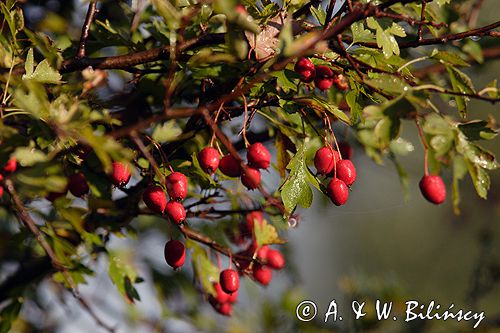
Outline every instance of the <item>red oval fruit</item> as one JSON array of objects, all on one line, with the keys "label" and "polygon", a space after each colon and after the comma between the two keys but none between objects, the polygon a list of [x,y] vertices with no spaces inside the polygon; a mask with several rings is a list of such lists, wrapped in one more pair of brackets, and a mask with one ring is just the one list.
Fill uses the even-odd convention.
[{"label": "red oval fruit", "polygon": [[313,81],[315,77],[316,73],[316,69],[314,65],[309,59],[305,58],[300,58],[295,65],[294,70],[301,76],[300,80],[303,82],[308,83]]},{"label": "red oval fruit", "polygon": [[218,306],[216,308],[217,312],[225,316],[231,316],[232,314],[232,304],[227,302],[226,303],[218,304]]},{"label": "red oval fruit", "polygon": [[268,256],[269,252],[270,249],[268,245],[263,245],[265,246],[260,247],[257,252],[256,257],[263,262],[265,262],[268,260]]},{"label": "red oval fruit", "polygon": [[225,175],[229,177],[239,177],[241,174],[241,166],[239,161],[229,153],[221,158],[219,166],[220,171]]},{"label": "red oval fruit", "polygon": [[314,159],[314,163],[318,173],[324,175],[328,175],[333,169],[336,162],[340,160],[340,156],[338,152],[331,147],[325,146],[319,149],[318,149],[315,155]]},{"label": "red oval fruit", "polygon": [[176,224],[180,224],[185,221],[186,217],[186,213],[185,209],[182,204],[176,201],[170,201],[166,204],[165,213],[166,213],[170,220]]},{"label": "red oval fruit", "polygon": [[246,170],[243,171],[241,175],[241,180],[242,184],[250,190],[257,189],[261,182],[261,174],[259,170],[249,166],[247,166]]},{"label": "red oval fruit", "polygon": [[257,221],[261,226],[263,223],[263,219],[264,221],[263,214],[261,211],[252,211],[246,215],[245,220],[248,231],[251,232],[253,231],[255,221]]},{"label": "red oval fruit", "polygon": [[327,191],[330,198],[333,203],[338,206],[345,204],[349,196],[348,189],[347,185],[341,180],[337,178],[333,178],[328,185]]},{"label": "red oval fruit", "polygon": [[213,286],[216,292],[216,297],[214,297],[215,301],[220,304],[228,302],[230,295],[223,290],[220,284],[221,283],[214,283]]},{"label": "red oval fruit", "polygon": [[353,164],[350,160],[341,160],[337,162],[336,167],[336,174],[338,179],[342,180],[345,184],[349,186],[353,184],[355,182],[356,178],[356,170]]},{"label": "red oval fruit", "polygon": [[270,165],[271,159],[271,155],[268,149],[262,144],[262,143],[258,142],[253,144],[248,147],[247,156],[248,164],[254,168],[263,169],[267,169]]},{"label": "red oval fruit", "polygon": [[149,185],[146,189],[143,194],[143,200],[147,207],[152,211],[161,215],[165,210],[167,203],[167,198],[165,193],[160,186],[153,185]]},{"label": "red oval fruit", "polygon": [[17,162],[16,158],[12,158],[7,161],[8,162],[4,165],[3,170],[4,172],[8,173],[12,173],[16,171],[17,167]]},{"label": "red oval fruit", "polygon": [[176,269],[184,265],[186,251],[183,243],[177,240],[170,240],[165,244],[164,251],[164,256],[167,264]]},{"label": "red oval fruit", "polygon": [[112,182],[115,186],[122,187],[126,185],[129,181],[131,177],[131,172],[128,166],[120,162],[113,162],[112,165],[113,170],[111,176]]},{"label": "red oval fruit", "polygon": [[349,143],[344,141],[342,141],[338,143],[339,149],[341,156],[342,159],[351,159],[352,155],[352,149]]},{"label": "red oval fruit", "polygon": [[335,85],[339,90],[344,91],[348,89],[349,88],[349,84],[347,80],[343,74],[339,74],[334,76],[334,80],[333,81]]},{"label": "red oval fruit", "polygon": [[228,301],[229,303],[233,303],[233,304],[237,302],[238,296],[238,291],[237,291],[233,292],[233,293],[229,295]]},{"label": "red oval fruit", "polygon": [[265,286],[267,286],[270,282],[272,278],[272,271],[268,268],[262,265],[258,264],[254,264],[253,269],[253,276],[256,281]]},{"label": "red oval fruit", "polygon": [[229,294],[231,294],[238,290],[239,286],[239,277],[238,272],[232,269],[226,269],[221,272],[220,275],[219,279],[221,287],[223,291]]},{"label": "red oval fruit", "polygon": [[0,199],[2,197],[4,192],[4,189],[1,185],[0,187]]},{"label": "red oval fruit", "polygon": [[272,268],[278,270],[282,269],[285,265],[285,259],[281,252],[277,250],[273,249],[269,249],[267,253],[267,265]]},{"label": "red oval fruit", "polygon": [[446,188],[444,183],[441,177],[437,175],[426,175],[428,176],[423,176],[419,183],[420,190],[424,197],[430,202],[434,204],[438,205],[444,202],[446,198]]},{"label": "red oval fruit", "polygon": [[328,89],[332,86],[334,82],[333,75],[333,71],[327,66],[317,66],[316,69],[316,75],[314,81],[317,88],[324,91]]},{"label": "red oval fruit", "polygon": [[83,173],[76,173],[71,175],[70,175],[68,179],[68,190],[76,197],[81,197],[89,193],[89,187],[87,182]]},{"label": "red oval fruit", "polygon": [[187,177],[183,173],[179,172],[172,172],[166,179],[166,184],[167,192],[170,197],[170,199],[176,201],[180,201],[184,200],[187,195],[188,189],[188,184]]},{"label": "red oval fruit", "polygon": [[210,174],[213,174],[217,169],[219,165],[220,161],[220,157],[219,153],[215,148],[211,147],[207,147],[203,149],[198,153],[198,160],[202,169],[206,172]]}]

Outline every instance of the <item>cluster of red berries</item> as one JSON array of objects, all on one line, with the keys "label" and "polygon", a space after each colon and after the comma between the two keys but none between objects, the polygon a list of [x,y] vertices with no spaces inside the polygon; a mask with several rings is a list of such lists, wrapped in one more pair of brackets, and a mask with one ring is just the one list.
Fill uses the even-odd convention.
[{"label": "cluster of red berries", "polygon": [[[237,254],[249,258],[257,259],[252,264],[252,260],[242,259],[238,259],[238,270],[229,268],[221,271],[218,282],[214,282],[215,295],[209,295],[208,301],[216,311],[223,315],[230,316],[232,313],[232,305],[237,302],[240,275],[248,275],[252,276],[254,280],[266,287],[272,280],[272,270],[279,270],[285,267],[285,259],[281,252],[266,245],[259,247],[253,239],[249,246]],[[168,265],[175,269],[179,268],[185,264],[186,249],[183,243],[177,240],[171,240],[166,243],[164,250],[164,257]],[[248,213],[245,217],[245,221],[239,229],[245,229],[245,235],[251,234],[253,237],[255,223],[259,223],[262,227],[264,224],[263,212],[259,211],[255,211]],[[242,245],[238,240],[237,245]]]},{"label": "cluster of red berries", "polygon": [[[17,160],[14,158],[12,158],[7,161],[7,162],[0,170],[0,182],[2,182],[4,178],[4,175],[14,173],[17,169]],[[0,188],[0,199],[3,195],[4,189],[1,185]]]},{"label": "cluster of red berries", "polygon": [[258,142],[249,146],[247,150],[247,156],[248,164],[243,167],[237,158],[230,154],[225,155],[221,159],[219,152],[214,147],[207,147],[201,150],[198,155],[198,160],[201,167],[207,173],[212,174],[219,168],[222,173],[229,177],[240,177],[242,184],[250,190],[258,188],[261,183],[261,174],[260,169],[265,169],[269,168],[271,161],[271,155],[267,148],[262,143]]},{"label": "cluster of red berries", "polygon": [[294,69],[300,76],[300,80],[305,83],[309,83],[314,81],[316,87],[322,91],[327,90],[334,84],[339,90],[344,91],[348,89],[349,85],[346,79],[343,74],[339,73],[334,73],[329,66],[321,65],[316,66],[307,58],[300,58],[295,65]]},{"label": "cluster of red berries", "polygon": [[333,203],[338,206],[343,205],[347,202],[349,194],[349,187],[356,181],[356,170],[353,163],[350,160],[350,149],[347,143],[342,143],[343,149],[345,154],[342,154],[343,160],[341,157],[341,153],[329,146],[325,146],[317,150],[314,159],[314,164],[317,170],[317,173],[326,176],[331,176],[332,178],[327,187],[327,193]]},{"label": "cluster of red berries", "polygon": [[176,224],[180,224],[186,220],[186,212],[184,207],[180,202],[186,198],[188,189],[188,183],[187,178],[182,172],[173,172],[168,176],[166,178],[166,190],[171,200],[167,201],[167,196],[163,188],[157,185],[149,185],[145,190],[143,194],[143,200],[147,207],[152,211],[159,214],[165,213],[171,221]]}]

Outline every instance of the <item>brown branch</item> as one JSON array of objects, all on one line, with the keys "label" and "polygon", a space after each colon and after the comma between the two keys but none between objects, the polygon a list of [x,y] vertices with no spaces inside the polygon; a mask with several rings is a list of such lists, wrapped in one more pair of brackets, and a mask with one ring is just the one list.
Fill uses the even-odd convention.
[{"label": "brown branch", "polygon": [[[62,73],[67,73],[82,70],[90,66],[96,69],[127,69],[134,66],[161,60],[165,60],[169,58],[169,46],[162,46],[164,47],[155,48],[150,50],[126,54],[127,55],[93,58],[84,57],[82,58],[74,58],[64,61],[61,66],[60,71]],[[204,46],[209,45],[219,44],[224,42],[224,34],[206,34],[197,38],[190,40],[179,46],[180,53],[182,52]]]},{"label": "brown branch", "polygon": [[86,53],[86,43],[88,39],[91,26],[92,23],[97,12],[97,4],[96,0],[91,0],[88,7],[87,13],[84,24],[83,23],[82,29],[79,46],[76,56],[76,58],[81,58],[85,57]]},{"label": "brown branch", "polygon": [[468,25],[469,27],[473,27],[476,25],[477,19],[479,15],[480,10],[484,2],[484,0],[476,0],[470,12],[470,14],[467,20]]},{"label": "brown branch", "polygon": [[[418,28],[417,37],[417,41],[419,41],[419,43],[422,39],[423,28],[423,24],[421,23],[420,23]],[[422,4],[421,13],[421,22],[423,22],[425,17],[425,12],[427,1],[425,0],[423,0]]]}]

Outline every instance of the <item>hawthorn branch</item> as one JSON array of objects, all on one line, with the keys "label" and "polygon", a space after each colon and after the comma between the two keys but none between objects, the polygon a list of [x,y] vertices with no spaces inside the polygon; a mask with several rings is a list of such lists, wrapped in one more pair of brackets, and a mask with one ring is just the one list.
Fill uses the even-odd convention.
[{"label": "hawthorn branch", "polygon": [[76,58],[81,58],[85,57],[86,53],[86,43],[88,39],[91,26],[97,12],[97,0],[91,0],[89,4],[85,21],[82,27],[81,37],[80,38],[79,47],[77,51]]}]

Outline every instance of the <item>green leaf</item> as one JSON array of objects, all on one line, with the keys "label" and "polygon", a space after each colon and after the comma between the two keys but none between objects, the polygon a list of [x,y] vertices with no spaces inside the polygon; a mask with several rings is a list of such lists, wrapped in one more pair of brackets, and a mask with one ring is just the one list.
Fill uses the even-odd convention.
[{"label": "green leaf", "polygon": [[454,213],[457,215],[460,214],[460,206],[459,208],[460,202],[459,181],[463,179],[467,172],[467,165],[464,159],[460,156],[454,156],[453,161],[453,166],[452,170],[453,170],[452,193],[452,200]]},{"label": "green leaf", "polygon": [[291,160],[287,167],[291,171],[281,188],[281,196],[287,212],[290,213],[294,211],[297,205],[307,208],[311,206],[313,197],[313,194],[308,182],[313,177],[307,167],[305,156],[305,145],[301,145],[297,150],[297,152]]},{"label": "green leaf", "polygon": [[169,142],[174,141],[178,138],[181,133],[182,135],[182,130],[178,126],[176,121],[172,120],[166,122],[162,124],[157,125],[152,135],[153,140],[159,143],[165,143]]},{"label": "green leaf", "polygon": [[158,13],[163,17],[165,22],[171,30],[178,29],[182,15],[178,9],[168,0],[152,0],[152,3],[155,7]]},{"label": "green leaf", "polygon": [[364,28],[364,24],[361,22],[356,22],[351,25],[351,27],[352,35],[354,44],[355,43],[362,42],[371,42],[375,39],[375,35],[369,30]]},{"label": "green leaf", "polygon": [[346,94],[345,98],[348,105],[350,109],[351,119],[351,123],[354,124],[359,120],[362,114],[363,110],[361,104],[361,97],[358,90],[353,89]]},{"label": "green leaf", "polygon": [[436,0],[436,2],[440,7],[451,2],[451,0]]},{"label": "green leaf", "polygon": [[277,80],[278,86],[282,88],[285,93],[289,93],[291,91],[296,91],[297,89],[297,84],[293,81],[300,78],[300,74],[299,76],[296,72],[286,69],[284,69],[284,70],[273,73],[272,75],[277,78]]},{"label": "green leaf", "polygon": [[22,302],[22,298],[12,299],[9,305],[4,307],[0,313],[0,333],[5,333],[10,332],[13,322],[17,319],[22,308],[23,303]]},{"label": "green leaf", "polygon": [[121,294],[125,297],[126,301],[133,304],[136,300],[140,300],[138,293],[132,285],[132,283],[137,281],[138,277],[137,273],[134,268],[128,264],[121,258],[114,253],[109,253],[109,260],[108,273],[112,281],[116,286]]},{"label": "green leaf", "polygon": [[48,62],[47,59],[45,59],[37,65],[33,72],[34,63],[33,54],[33,49],[30,49],[28,53],[27,59],[25,64],[25,68],[26,72],[22,77],[23,80],[32,80],[36,82],[43,83],[54,83],[52,84],[60,83],[62,77],[57,70],[53,69]]},{"label": "green leaf", "polygon": [[410,86],[404,81],[400,78],[394,75],[377,73],[370,74],[371,79],[365,81],[372,86],[381,90],[392,93],[397,93],[401,94],[409,90]]},{"label": "green leaf", "polygon": [[408,200],[410,195],[409,186],[409,177],[407,172],[404,168],[403,166],[398,160],[394,154],[390,154],[389,157],[391,159],[395,166],[397,171],[403,191],[405,199],[406,200]]},{"label": "green leaf", "polygon": [[256,242],[259,247],[264,245],[273,244],[282,244],[286,243],[284,240],[280,239],[276,229],[273,225],[269,224],[265,219],[262,223],[254,223],[254,233]]},{"label": "green leaf", "polygon": [[38,163],[47,161],[48,159],[46,155],[40,150],[34,149],[34,144],[35,143],[31,142],[29,147],[18,147],[13,155],[17,160],[19,164],[25,167],[32,166]]},{"label": "green leaf", "polygon": [[186,247],[192,249],[192,257],[193,265],[195,273],[203,288],[207,292],[216,297],[216,292],[213,286],[213,284],[219,281],[219,276],[220,272],[218,268],[212,262],[208,257],[205,249],[200,246],[195,242],[187,239],[186,243]]},{"label": "green leaf", "polygon": [[470,39],[467,39],[463,47],[463,51],[470,55],[474,60],[480,64],[484,63],[484,58],[482,49],[479,43],[474,41]]},{"label": "green leaf", "polygon": [[458,152],[463,155],[466,159],[478,167],[490,170],[498,169],[499,164],[496,160],[493,154],[467,140],[467,139],[463,133],[459,132],[457,136],[458,140],[456,147]]},{"label": "green leaf", "polygon": [[434,150],[436,157],[439,157],[444,155],[449,152],[453,145],[454,140],[453,142],[454,137],[451,133],[447,135],[441,135],[441,134],[433,136],[429,142],[431,148]]},{"label": "green leaf", "polygon": [[325,25],[326,19],[326,12],[322,7],[320,4],[317,9],[313,6],[312,5],[310,9],[312,14],[318,21],[320,25]]},{"label": "green leaf", "polygon": [[410,142],[400,137],[396,139],[391,141],[389,147],[392,152],[397,155],[405,156],[414,151],[414,145]]},{"label": "green leaf", "polygon": [[447,63],[453,65],[468,67],[470,66],[468,63],[455,53],[452,53],[444,51],[437,51],[437,49],[434,49],[431,55],[431,58],[439,60],[442,62]]},{"label": "green leaf", "polygon": [[472,141],[479,140],[490,140],[497,136],[499,133],[489,127],[489,123],[486,121],[476,120],[465,123],[459,124],[458,127],[461,132],[466,135],[467,139]]},{"label": "green leaf", "polygon": [[317,111],[321,114],[321,112],[326,111],[336,117],[340,120],[349,125],[351,124],[350,118],[341,110],[336,106],[327,101],[324,100],[314,95],[310,95],[306,97],[300,97],[293,100],[298,104],[305,105]]},{"label": "green leaf", "polygon": [[[448,72],[453,90],[453,91],[461,93],[474,93],[474,89],[471,89],[472,83],[470,79],[466,75],[450,65],[445,65]],[[457,108],[463,119],[467,116],[467,98],[463,96],[454,96],[457,106]]]},{"label": "green leaf", "polygon": [[477,165],[466,159],[465,161],[474,186],[478,195],[483,199],[487,199],[487,194],[490,187],[490,179],[486,171],[482,168]]}]

